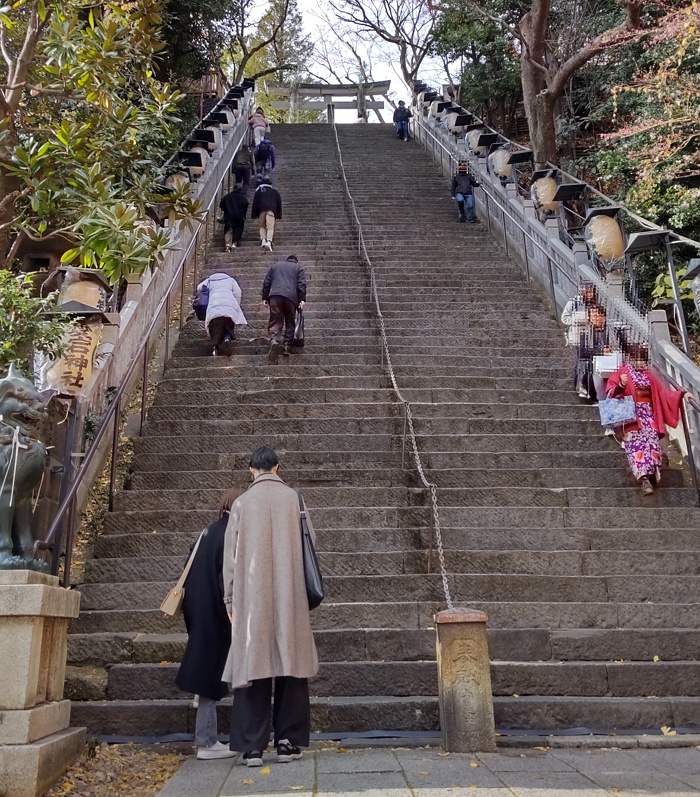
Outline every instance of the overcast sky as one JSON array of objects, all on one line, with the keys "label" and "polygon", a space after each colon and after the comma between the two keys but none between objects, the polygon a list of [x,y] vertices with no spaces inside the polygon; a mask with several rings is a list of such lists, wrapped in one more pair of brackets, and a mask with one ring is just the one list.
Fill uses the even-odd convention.
[{"label": "overcast sky", "polygon": [[[381,55],[372,59],[372,73],[375,80],[391,80],[391,97],[396,102],[401,98],[408,103],[410,99],[410,92],[403,80],[399,70],[387,61],[396,63],[398,54],[395,48],[379,39],[374,45],[377,54]],[[303,16],[306,32],[317,42],[325,30],[328,36],[326,25],[319,17],[319,8],[324,0],[297,0],[299,9]],[[352,111],[339,111],[337,117],[339,122],[347,123],[356,121],[356,113]],[[438,74],[434,64],[426,63],[426,68],[422,74],[426,80],[430,80],[434,82]],[[384,121],[390,121],[394,110],[385,102]],[[377,119],[374,113],[370,113],[370,121],[376,123]]]}]

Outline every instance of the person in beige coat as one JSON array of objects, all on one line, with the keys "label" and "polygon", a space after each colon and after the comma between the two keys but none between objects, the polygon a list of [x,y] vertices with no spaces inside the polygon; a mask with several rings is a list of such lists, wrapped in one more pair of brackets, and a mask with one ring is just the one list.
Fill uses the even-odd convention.
[{"label": "person in beige coat", "polygon": [[261,447],[251,454],[250,467],[254,480],[248,489],[232,506],[226,531],[223,568],[224,598],[232,624],[232,642],[223,677],[234,691],[230,743],[231,749],[244,753],[244,764],[259,767],[270,736],[270,709],[274,679],[273,730],[278,762],[301,759],[300,747],[309,746],[310,708],[308,679],[318,672],[318,659],[312,632],[304,575],[298,494],[277,475],[279,460],[273,448]]}]

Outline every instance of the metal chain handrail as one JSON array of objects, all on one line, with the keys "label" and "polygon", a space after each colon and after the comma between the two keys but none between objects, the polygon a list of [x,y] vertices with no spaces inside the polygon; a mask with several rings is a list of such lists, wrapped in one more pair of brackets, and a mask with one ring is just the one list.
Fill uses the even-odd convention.
[{"label": "metal chain handrail", "polygon": [[[430,491],[432,516],[432,530],[436,541],[443,588],[448,609],[454,608],[448,581],[440,522],[440,517],[436,485],[427,479],[419,452],[410,402],[402,395],[392,365],[385,322],[382,312],[377,289],[374,266],[367,251],[361,223],[357,211],[354,199],[350,191],[345,170],[336,124],[332,123],[346,197],[352,210],[352,219],[358,235],[358,252],[363,258],[369,270],[371,291],[374,301],[380,329],[382,352],[382,362],[386,362],[387,370],[395,393],[404,408],[404,431],[408,428],[415,464],[422,483]],[[433,539],[431,534],[430,553],[432,554]]]}]

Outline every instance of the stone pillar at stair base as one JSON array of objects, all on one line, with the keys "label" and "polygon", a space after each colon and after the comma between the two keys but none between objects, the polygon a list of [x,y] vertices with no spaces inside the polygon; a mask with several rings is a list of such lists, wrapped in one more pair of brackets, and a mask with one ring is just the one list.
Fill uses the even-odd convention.
[{"label": "stone pillar at stair base", "polygon": [[0,791],[7,797],[40,797],[78,757],[85,745],[86,729],[70,727],[70,702],[62,699],[66,665],[68,620],[78,616],[80,593],[60,588],[56,577],[27,570],[0,571],[0,730]]},{"label": "stone pillar at stair base", "polygon": [[442,734],[442,745],[447,752],[496,752],[492,694],[486,625],[487,615],[477,611],[453,609],[435,615],[438,675],[440,722]]}]

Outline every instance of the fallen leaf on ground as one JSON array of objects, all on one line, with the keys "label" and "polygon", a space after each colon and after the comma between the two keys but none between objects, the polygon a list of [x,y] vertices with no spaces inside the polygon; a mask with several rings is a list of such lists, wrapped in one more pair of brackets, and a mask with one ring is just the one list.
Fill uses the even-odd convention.
[{"label": "fallen leaf on ground", "polygon": [[662,726],[661,729],[663,735],[669,736],[673,736],[677,735],[676,731],[671,730],[670,726]]},{"label": "fallen leaf on ground", "polygon": [[470,766],[473,767],[479,767],[479,765],[475,760],[471,760],[470,762]]},{"label": "fallen leaf on ground", "polygon": [[270,774],[270,767],[268,766],[266,767],[265,767],[260,770],[260,774],[266,775]]},{"label": "fallen leaf on ground", "polygon": [[440,757],[446,757],[450,755],[449,752],[442,752],[437,754]]},{"label": "fallen leaf on ground", "polygon": [[343,748],[337,748],[336,752],[339,753],[346,753],[347,751],[347,749]]},{"label": "fallen leaf on ground", "polygon": [[653,658],[654,663],[655,662],[659,662],[660,660],[659,656],[657,655],[656,654]]},{"label": "fallen leaf on ground", "polygon": [[243,785],[252,785],[256,782],[254,780],[250,779],[243,779],[242,782]]},{"label": "fallen leaf on ground", "polygon": [[512,696],[515,698],[519,698],[519,694],[513,694]]},{"label": "fallen leaf on ground", "polygon": [[292,786],[291,789],[294,790],[302,790],[305,788],[302,786]]},{"label": "fallen leaf on ground", "polygon": [[418,773],[423,776],[428,776],[432,773],[428,771],[426,771]]},{"label": "fallen leaf on ground", "polygon": [[619,788],[612,788],[612,791],[616,793],[619,792]]},{"label": "fallen leaf on ground", "polygon": [[533,748],[536,750],[545,751],[546,751],[550,748],[543,746],[537,746]]}]

